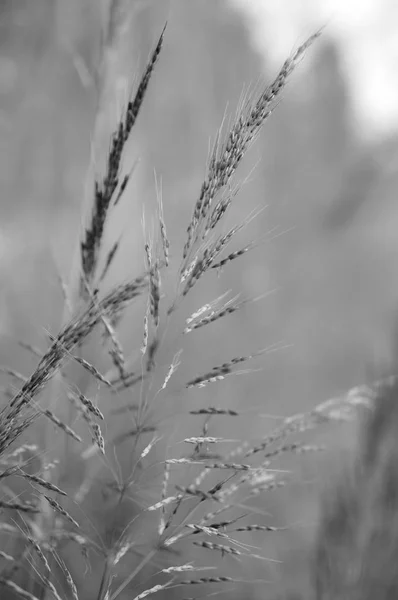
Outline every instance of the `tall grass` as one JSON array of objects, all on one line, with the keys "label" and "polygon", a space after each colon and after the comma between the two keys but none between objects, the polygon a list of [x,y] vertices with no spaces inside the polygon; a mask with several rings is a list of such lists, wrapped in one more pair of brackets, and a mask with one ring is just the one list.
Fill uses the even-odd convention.
[{"label": "tall grass", "polygon": [[[157,210],[150,224],[143,222],[146,268],[106,292],[106,281],[121,247],[117,239],[108,248],[104,236],[111,216],[127,193],[134,170],[122,161],[163,49],[164,28],[136,88],[126,104],[110,140],[104,171],[99,175],[91,169],[78,248],[65,292],[65,310],[59,334],[51,337],[45,353],[26,345],[39,361],[35,370],[27,377],[8,366],[4,374],[20,382],[19,390],[6,389],[0,416],[1,549],[0,582],[2,597],[79,599],[84,592],[84,578],[91,563],[97,578],[92,585],[94,599],[111,600],[122,597],[138,600],[159,592],[208,595],[220,589],[227,592],[246,583],[244,572],[226,563],[225,572],[214,568],[213,555],[239,562],[260,560],[267,578],[269,560],[250,543],[252,532],[275,534],[286,529],[269,522],[265,512],[254,508],[253,499],[265,496],[273,490],[289,483],[286,475],[275,468],[274,461],[284,454],[300,454],[320,449],[300,441],[300,434],[320,424],[344,418],[360,393],[316,406],[312,411],[287,418],[260,440],[236,441],[229,436],[230,422],[248,415],[243,411],[203,399],[200,407],[190,402],[190,392],[248,371],[277,346],[254,348],[250,354],[222,356],[214,366],[198,366],[178,393],[184,397],[176,415],[169,386],[184,359],[180,339],[207,327],[210,344],[212,323],[226,319],[257,298],[232,297],[228,292],[197,307],[180,330],[177,318],[188,295],[193,296],[201,281],[248,252],[263,240],[249,240],[243,245],[236,244],[237,234],[245,231],[260,213],[252,213],[232,227],[225,227],[225,218],[241,188],[235,176],[244,157],[277,105],[287,81],[319,33],[314,34],[287,59],[274,80],[257,95],[243,98],[235,117],[220,127],[208,160],[205,177],[195,201],[177,268],[171,271],[171,244],[167,232],[167,214],[158,189]],[[134,302],[142,320],[142,334],[132,356],[126,356],[120,337]],[[95,528],[82,508],[90,495],[94,504],[105,494],[110,504],[103,536]],[[125,431],[113,438],[97,402],[100,395],[112,405],[112,413],[124,419]],[[62,487],[70,471],[91,462],[80,482]],[[104,371],[84,357],[87,343],[95,342],[99,365],[108,364]],[[158,357],[164,345],[174,346],[172,363],[162,366]],[[38,443],[35,434],[38,421],[46,421],[44,442]],[[112,34],[107,40],[116,44],[117,28],[112,20]],[[166,294],[165,280],[171,282],[172,294]],[[185,430],[186,417],[192,418],[192,426]],[[105,86],[106,67],[100,85]]]},{"label": "tall grass", "polygon": [[396,564],[398,549],[398,523],[397,519],[398,487],[397,463],[398,385],[395,377],[391,377],[375,387],[371,409],[367,411],[355,451],[336,477],[329,482],[322,501],[312,570],[315,593],[318,600],[349,598],[391,600],[398,595],[398,578]]}]

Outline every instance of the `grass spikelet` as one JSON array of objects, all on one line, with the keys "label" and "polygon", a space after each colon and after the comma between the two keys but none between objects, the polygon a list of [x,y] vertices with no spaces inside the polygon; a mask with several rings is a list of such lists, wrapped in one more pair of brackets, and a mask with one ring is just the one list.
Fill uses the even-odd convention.
[{"label": "grass spikelet", "polygon": [[189,326],[203,316],[206,312],[214,310],[217,305],[231,292],[227,291],[211,302],[205,304],[189,316],[186,320],[186,325]]},{"label": "grass spikelet", "polygon": [[173,566],[162,569],[161,573],[169,574],[174,573],[188,572],[199,571],[212,570],[216,568],[215,566],[203,566],[201,567],[192,565],[191,563],[186,563],[188,564]]},{"label": "grass spikelet", "polygon": [[[59,334],[45,354],[34,372],[25,382],[21,389],[14,397],[7,408],[3,410],[3,418],[11,419],[17,415],[44,387],[49,382],[60,367],[67,354],[79,343],[83,341],[92,331],[101,319],[102,312],[111,316],[121,310],[135,298],[141,294],[147,283],[146,276],[142,276],[125,284],[118,286],[109,292],[97,305],[90,305],[83,314],[66,325]],[[10,435],[6,435],[8,440]]]},{"label": "grass spikelet", "polygon": [[72,390],[67,390],[66,395],[68,399],[72,404],[76,410],[79,415],[87,422],[90,427],[92,427],[94,420],[92,415],[85,406],[81,403],[76,394],[71,391]]},{"label": "grass spikelet", "polygon": [[101,420],[104,420],[104,415],[94,403],[91,399],[87,398],[84,394],[79,391],[70,390],[71,395],[75,396],[76,401],[80,402],[88,411]]},{"label": "grass spikelet", "polygon": [[80,526],[74,518],[55,500],[49,496],[48,496],[44,494],[44,497],[53,509],[58,512],[66,519],[76,527],[79,528]]},{"label": "grass spikelet", "polygon": [[142,355],[145,355],[148,346],[149,330],[148,321],[149,305],[148,308],[147,312],[144,317],[143,340],[140,350],[140,351]]},{"label": "grass spikelet", "polygon": [[[298,414],[284,419],[282,425],[266,436],[262,443],[247,450],[246,455],[248,457],[256,453],[264,451],[272,444],[291,435],[304,432],[314,428],[321,424],[336,420],[340,420],[342,414],[340,405],[347,401],[348,396],[342,399],[332,399],[319,405],[307,413]],[[315,451],[324,449],[322,446],[304,445],[297,445],[297,452]],[[348,416],[344,411],[344,404],[343,407],[343,420],[347,420],[347,416],[352,419],[352,411],[350,406],[348,406]],[[339,405],[337,411],[337,416],[331,406]]]},{"label": "grass spikelet", "polygon": [[58,593],[54,585],[48,577],[44,577],[42,574],[40,577],[45,587],[51,592],[55,599],[56,600],[62,600],[62,599]]},{"label": "grass spikelet", "polygon": [[38,557],[42,563],[48,573],[52,572],[51,571],[49,563],[47,559],[38,542],[32,537],[27,533],[24,534],[26,538],[34,549]]},{"label": "grass spikelet", "polygon": [[165,514],[166,506],[163,502],[166,500],[167,496],[168,486],[170,478],[170,466],[168,461],[166,459],[164,466],[162,485],[161,496],[161,502],[163,503],[160,508],[161,508],[161,512],[159,520],[158,531],[159,536],[162,536],[166,526]]},{"label": "grass spikelet", "polygon": [[230,253],[224,258],[218,262],[212,264],[210,268],[216,269],[220,269],[230,262],[241,256],[242,256],[250,250],[255,246],[255,242],[251,242],[242,248]]},{"label": "grass spikelet", "polygon": [[122,544],[116,553],[115,556],[113,560],[113,565],[117,565],[120,561],[126,554],[133,545],[133,542],[125,542],[127,543]]},{"label": "grass spikelet", "polygon": [[148,347],[147,354],[146,370],[148,374],[149,373],[153,371],[155,367],[155,358],[157,351],[159,347],[160,341],[158,337],[155,337],[149,345]]},{"label": "grass spikelet", "polygon": [[[192,458],[185,458],[167,459],[167,463],[171,465],[175,464],[180,465],[205,465],[207,466],[202,457],[201,455],[200,457],[200,461],[196,451],[192,454],[199,459],[197,460],[196,460]],[[207,454],[206,453],[205,458],[207,458]]]},{"label": "grass spikelet", "polygon": [[66,582],[72,596],[73,600],[79,600],[79,597],[76,585],[69,570],[66,565],[64,561],[57,557],[57,562],[61,568],[65,577]]},{"label": "grass spikelet", "polygon": [[58,418],[53,412],[48,409],[40,409],[43,415],[45,415],[54,425],[60,429],[67,435],[74,439],[75,441],[82,442],[81,437],[70,427]]},{"label": "grass spikelet", "polygon": [[303,414],[295,415],[285,419],[282,425],[270,433],[265,438],[260,444],[251,448],[246,452],[245,456],[248,457],[259,452],[265,451],[270,445],[293,434],[294,434],[314,425],[320,420],[316,418],[312,418],[311,413],[307,415]]},{"label": "grass spikelet", "polygon": [[86,360],[81,357],[73,355],[73,359],[92,375],[92,376],[100,382],[103,383],[109,387],[113,387],[112,386],[111,382],[102,375],[95,366],[90,363]]},{"label": "grass spikelet", "polygon": [[204,387],[207,383],[217,381],[222,379],[233,372],[232,368],[236,365],[247,361],[278,348],[278,345],[273,345],[268,348],[247,356],[235,357],[229,361],[215,367],[210,371],[191,380],[186,383],[186,388],[197,387]]},{"label": "grass spikelet", "polygon": [[[125,113],[119,122],[117,130],[112,137],[105,175],[102,182],[95,181],[94,192],[94,207],[89,226],[85,229],[81,245],[81,260],[84,278],[90,283],[93,279],[98,261],[98,257],[109,207],[119,182],[119,174],[123,150],[138,116],[153,71],[162,47],[165,28],[164,28],[142,77],[134,98],[128,102]],[[128,180],[123,180],[122,184],[125,189]]]},{"label": "grass spikelet", "polygon": [[261,213],[261,210],[257,210],[248,215],[243,222],[236,225],[231,228],[224,234],[212,241],[207,242],[203,248],[198,249],[198,254],[188,266],[184,263],[181,272],[180,282],[186,282],[182,292],[182,296],[185,297],[203,275],[211,268],[215,261],[223,251],[231,242],[235,235],[248,225],[254,219]]},{"label": "grass spikelet", "polygon": [[148,426],[141,426],[133,429],[117,437],[114,442],[116,444],[120,443],[128,439],[129,438],[133,438],[141,436],[143,434],[148,433],[152,433],[156,432],[156,427],[151,425],[146,425]]},{"label": "grass spikelet", "polygon": [[93,441],[97,446],[102,454],[105,455],[105,443],[104,438],[102,434],[100,426],[96,423],[92,424],[93,437]]},{"label": "grass spikelet", "polygon": [[199,257],[195,256],[191,262],[187,265],[187,267],[182,270],[180,278],[180,283],[184,283],[185,281],[189,280],[194,270],[197,266],[198,260],[199,262]]},{"label": "grass spikelet", "polygon": [[207,535],[214,535],[218,537],[220,537],[224,539],[229,539],[229,536],[225,533],[222,532],[218,529],[203,525],[197,524],[187,524],[186,527],[192,530],[193,530],[194,534],[199,533],[204,533]]},{"label": "grass spikelet", "polygon": [[286,84],[288,78],[295,68],[305,52],[321,33],[319,32],[312,36],[294,52],[293,56],[286,60],[276,78],[260,95],[255,101],[249,100],[238,115],[224,143],[216,143],[209,162],[207,174],[194,208],[193,215],[187,230],[187,238],[183,252],[183,259],[186,260],[193,243],[198,236],[198,229],[208,214],[215,196],[228,185],[232,177],[248,149],[258,134],[263,124],[270,115],[278,97]]},{"label": "grass spikelet", "polygon": [[210,232],[216,228],[218,224],[222,219],[231,205],[233,200],[237,195],[241,186],[237,185],[232,189],[219,200],[216,204],[212,211],[209,213],[207,221],[202,237],[203,240],[208,236]]},{"label": "grass spikelet", "polygon": [[39,598],[33,594],[25,590],[18,585],[13,581],[9,579],[3,578],[5,577],[0,577],[0,585],[3,586],[15,594],[22,598],[26,600],[39,600]]},{"label": "grass spikelet", "polygon": [[207,492],[199,489],[196,486],[192,485],[184,487],[185,486],[176,485],[176,489],[182,493],[187,496],[193,496],[198,498],[202,501],[208,500],[212,500],[219,501],[217,494],[219,490],[219,483],[215,487]]},{"label": "grass spikelet", "polygon": [[[182,296],[186,296],[196,283],[211,266],[214,261],[217,257],[230,242],[235,234],[243,228],[245,224],[241,224],[232,228],[215,242],[206,246],[202,253],[201,258],[197,259],[193,268],[189,268],[189,274],[185,275],[184,278],[186,282],[182,292]],[[183,278],[181,275],[181,281]]]},{"label": "grass spikelet", "polygon": [[31,482],[40,486],[48,490],[59,494],[63,496],[67,496],[67,494],[57,486],[50,482],[36,475],[32,475],[27,473],[21,469],[17,469],[16,474]]},{"label": "grass spikelet", "polygon": [[300,454],[308,452],[316,452],[323,451],[326,447],[318,445],[313,445],[297,443],[292,443],[294,444],[289,444],[282,446],[264,454],[264,459],[272,458],[281,454],[286,453],[292,452],[293,453]]},{"label": "grass spikelet", "polygon": [[164,584],[159,584],[145,590],[140,594],[133,599],[135,600],[143,600],[143,599],[160,591],[164,590],[169,587],[172,583],[172,581],[170,581]]},{"label": "grass spikelet", "polygon": [[157,442],[160,439],[155,437],[150,443],[145,446],[140,455],[140,459],[142,459],[146,457]]},{"label": "grass spikelet", "polygon": [[160,235],[162,246],[165,264],[167,268],[169,265],[169,255],[170,243],[167,234],[164,216],[163,205],[161,184],[159,187],[156,180],[156,188],[157,204],[159,225]]},{"label": "grass spikelet", "polygon": [[122,197],[126,189],[128,184],[130,181],[134,171],[137,164],[137,161],[133,166],[129,173],[125,174],[122,181],[119,187],[118,193],[116,197],[114,203],[114,207],[118,204]]},{"label": "grass spikelet", "polygon": [[232,582],[237,581],[233,579],[233,578],[225,576],[221,576],[217,577],[206,577],[190,580],[185,580],[179,581],[178,585],[198,585],[202,584],[221,583]]},{"label": "grass spikelet", "polygon": [[246,532],[261,531],[272,532],[285,531],[289,529],[288,527],[277,527],[265,525],[261,525],[253,524],[252,525],[248,525],[234,529],[233,531],[240,532]]},{"label": "grass spikelet", "polygon": [[0,500],[0,508],[5,509],[16,510],[25,513],[36,514],[40,513],[40,509],[36,506],[32,504],[28,503],[24,503],[17,501],[10,501]]},{"label": "grass spikelet", "polygon": [[154,322],[156,328],[159,324],[159,313],[160,291],[160,277],[159,268],[156,260],[150,271],[150,312]]},{"label": "grass spikelet", "polygon": [[76,585],[69,571],[65,567],[63,568],[64,572],[66,581],[69,588],[71,592],[73,599],[74,600],[79,600],[79,598]]},{"label": "grass spikelet", "polygon": [[153,511],[157,510],[161,508],[177,501],[183,497],[180,495],[175,495],[173,496],[169,496],[154,504],[148,507],[146,510],[150,512]]},{"label": "grass spikelet", "polygon": [[206,465],[207,470],[208,469],[225,469],[237,471],[248,471],[254,468],[249,465],[245,464],[233,463],[213,463]]},{"label": "grass spikelet", "polygon": [[189,414],[196,415],[209,415],[213,416],[218,415],[239,416],[239,413],[237,411],[230,409],[219,409],[215,407],[208,407],[206,408],[199,409],[197,410],[189,411]]},{"label": "grass spikelet", "polygon": [[[122,239],[104,240],[110,214],[123,196],[135,167],[124,175],[126,146],[142,106],[163,42],[164,29],[138,84],[135,96],[126,95],[125,109],[119,111],[102,172],[93,178],[93,203],[70,278],[74,297],[70,307],[67,293],[62,327],[56,336],[49,334],[50,343],[44,353],[26,344],[25,348],[40,359],[30,378],[6,367],[4,373],[18,380],[21,387],[0,411],[0,477],[8,502],[0,501],[0,508],[16,510],[26,526],[24,549],[14,562],[0,551],[0,557],[12,564],[0,583],[17,596],[19,588],[6,583],[15,562],[15,573],[27,571],[26,599],[35,600],[29,591],[41,587],[38,597],[59,599],[57,572],[64,586],[63,594],[75,600],[84,593],[83,569],[77,573],[78,588],[64,561],[67,544],[83,556],[89,569],[88,554],[95,551],[94,576],[99,575],[97,600],[116,600],[130,584],[144,589],[135,600],[175,587],[244,582],[221,574],[199,577],[199,571],[215,567],[195,567],[188,560],[192,545],[226,556],[264,558],[252,553],[250,546],[232,538],[232,532],[274,532],[284,529],[261,523],[241,525],[243,518],[267,514],[265,510],[248,504],[248,500],[279,485],[280,471],[269,467],[281,453],[301,453],[319,448],[290,440],[290,436],[322,423],[338,419],[339,403],[324,403],[315,410],[283,421],[279,427],[263,438],[242,441],[230,438],[228,419],[219,419],[216,425],[227,430],[210,431],[214,416],[240,417],[239,411],[207,402],[199,408],[191,405],[182,412],[174,409],[175,392],[164,391],[181,363],[182,350],[174,346],[161,366],[171,322],[178,327],[177,344],[180,336],[226,317],[253,300],[228,292],[196,309],[184,323],[171,314],[206,273],[215,272],[256,246],[256,241],[230,248],[245,227],[261,214],[257,209],[231,227],[222,223],[243,184],[233,182],[235,171],[275,105],[287,79],[315,35],[287,60],[274,82],[256,97],[243,102],[228,129],[220,128],[208,160],[205,176],[188,227],[182,262],[169,270],[170,246],[164,214],[161,184],[155,178],[157,206],[151,232],[144,231],[145,273],[106,292],[102,282],[112,274]],[[201,367],[184,387],[201,387],[230,375],[243,374],[248,361],[281,347],[278,343],[252,354],[243,354],[211,368]],[[99,492],[98,511],[110,509],[107,520],[91,529],[89,514],[83,535],[73,531],[80,525],[53,494],[67,494],[48,480],[64,481],[73,502],[95,504]],[[25,455],[21,447],[13,453],[7,449],[43,414],[66,436],[64,454],[57,441],[50,438],[51,425],[44,433],[43,443]],[[127,306],[142,295],[143,334],[126,359],[120,340]],[[106,375],[84,357],[95,348],[85,346],[93,331],[101,336],[94,362],[100,366],[104,357],[109,369]],[[112,403],[108,415],[123,415],[114,426],[96,405],[106,406],[104,397],[98,399],[89,388],[94,385],[98,394],[107,393]],[[67,437],[82,441],[73,428],[75,423],[93,438],[75,453]],[[116,66],[118,55],[108,41],[119,34],[116,27],[107,38],[105,67]],[[179,428],[186,415],[202,416],[198,430]],[[57,387],[49,391],[49,409],[40,406],[40,395],[55,376]],[[22,538],[19,526],[7,529],[7,523],[0,523],[0,531],[12,540]],[[67,417],[54,407],[60,395],[62,391],[70,403]],[[166,275],[174,278],[174,294],[168,299],[169,286],[162,283]],[[140,580],[144,567],[153,569],[147,586]],[[123,2],[111,2],[110,11],[121,11]],[[162,557],[172,558],[172,566],[160,567]],[[24,486],[22,492],[6,488],[6,484]],[[76,474],[68,472],[77,458]],[[191,579],[178,579],[197,570]],[[88,527],[95,532],[94,539],[89,539]],[[155,585],[159,576],[169,581]],[[353,407],[354,398],[342,404]],[[156,402],[161,391],[165,402]],[[113,589],[114,577],[122,578]],[[45,568],[36,560],[31,545]],[[44,499],[38,509],[37,496]],[[51,460],[58,469],[48,468]],[[168,303],[163,312],[163,296]]]},{"label": "grass spikelet", "polygon": [[[202,327],[238,310],[249,301],[245,300],[237,302],[239,295],[229,300],[219,308],[214,308],[219,299],[213,302],[215,303],[205,305],[190,317],[187,321],[187,325],[183,332],[185,334]],[[203,313],[210,311],[208,315]],[[224,294],[220,299],[226,295]]]},{"label": "grass spikelet", "polygon": [[111,358],[119,373],[121,379],[125,378],[125,360],[122,346],[119,341],[111,321],[102,309],[102,308],[96,301],[96,294],[91,291],[87,282],[86,285],[86,289],[89,294],[94,305],[96,305],[102,322],[103,323],[106,337],[111,341],[111,347],[109,351]]},{"label": "grass spikelet", "polygon": [[195,541],[192,543],[196,546],[201,547],[205,549],[218,551],[221,552],[222,556],[227,555],[241,556],[243,553],[233,547],[206,541]]},{"label": "grass spikelet", "polygon": [[183,349],[180,349],[174,356],[167,373],[164,381],[162,385],[161,389],[164,390],[169,382],[172,376],[176,371],[180,365],[181,364],[180,357],[182,353]]},{"label": "grass spikelet", "polygon": [[167,24],[162,29],[162,31],[156,46],[151,56],[143,76],[138,87],[136,94],[133,100],[129,102],[126,113],[125,126],[125,137],[129,135],[134,125],[146,93],[150,79],[162,49],[164,35]]},{"label": "grass spikelet", "polygon": [[[149,311],[154,323],[155,327],[157,327],[159,323],[159,313],[160,291],[160,279],[159,266],[157,258],[153,256],[153,244],[150,240],[145,243],[145,250],[147,265],[147,269],[149,273]],[[143,226],[145,229],[145,222],[143,218]]]},{"label": "grass spikelet", "polygon": [[120,239],[113,244],[106,257],[105,264],[103,270],[99,279],[99,282],[102,282],[105,278],[115,257],[120,245]]},{"label": "grass spikelet", "polygon": [[185,443],[196,444],[205,444],[211,443],[209,444],[224,442],[235,442],[238,440],[230,439],[220,438],[209,436],[195,436],[197,437],[193,437],[187,438],[183,440]]}]

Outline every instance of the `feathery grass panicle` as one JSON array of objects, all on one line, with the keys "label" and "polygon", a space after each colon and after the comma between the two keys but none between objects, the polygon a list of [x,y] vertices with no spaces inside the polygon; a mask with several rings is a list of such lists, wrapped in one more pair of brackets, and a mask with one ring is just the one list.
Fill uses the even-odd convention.
[{"label": "feathery grass panicle", "polygon": [[216,142],[209,162],[207,175],[201,189],[199,197],[195,205],[192,218],[187,230],[187,239],[183,252],[183,260],[186,261],[189,252],[197,237],[197,233],[199,228],[208,214],[214,199],[218,193],[227,186],[249,147],[258,134],[262,126],[271,113],[278,97],[286,84],[288,78],[295,68],[305,52],[319,36],[321,32],[317,32],[298,48],[291,57],[286,60],[276,78],[262,93],[256,101],[249,99],[234,123],[224,143]]},{"label": "feathery grass panicle", "polygon": [[[10,502],[0,501],[0,507],[15,511],[19,519],[24,515],[26,528],[12,533],[26,538],[40,560],[41,568],[31,567],[26,593],[1,572],[0,585],[29,600],[36,600],[29,592],[32,581],[42,586],[39,599],[60,598],[57,572],[62,576],[66,595],[78,600],[83,570],[74,578],[61,554],[69,541],[87,557],[89,549],[101,564],[97,600],[116,600],[130,584],[145,586],[139,578],[144,568],[169,555],[178,563],[159,570],[152,577],[169,576],[166,582],[151,581],[135,600],[178,586],[223,585],[241,581],[222,574],[180,580],[185,572],[209,568],[187,564],[186,557],[192,545],[240,560],[245,556],[268,561],[240,539],[232,539],[231,533],[274,532],[287,529],[273,525],[240,521],[250,515],[249,500],[285,484],[271,462],[283,453],[300,454],[319,447],[286,439],[292,435],[331,420],[337,405],[323,405],[307,414],[288,419],[262,440],[233,440],[230,435],[212,431],[214,417],[242,417],[238,410],[208,403],[196,409],[190,404],[183,414],[191,414],[196,431],[183,431],[179,439],[192,446],[167,442],[167,458],[159,460],[164,420],[155,417],[171,403],[154,403],[158,396],[168,397],[169,383],[182,362],[182,350],[174,350],[173,359],[159,366],[173,312],[207,272],[221,268],[256,246],[255,241],[228,251],[235,237],[261,214],[258,209],[229,229],[221,230],[223,220],[242,186],[232,180],[245,154],[275,106],[284,86],[303,54],[319,34],[314,35],[287,60],[274,81],[256,99],[250,98],[242,105],[229,130],[219,129],[208,163],[207,172],[189,224],[182,262],[176,274],[176,292],[163,324],[163,277],[172,276],[170,242],[167,234],[161,187],[155,180],[157,201],[156,234],[145,234],[146,273],[103,294],[103,282],[114,267],[115,256],[120,252],[121,239],[114,240],[108,252],[104,252],[104,234],[110,212],[120,201],[134,170],[134,166],[124,176],[122,166],[124,152],[141,108],[163,44],[164,28],[134,95],[128,102],[110,141],[104,173],[94,181],[94,199],[89,222],[82,234],[79,251],[79,290],[84,303],[70,302],[69,317],[43,354],[31,345],[24,346],[41,360],[29,378],[6,366],[4,372],[22,385],[0,412],[0,451],[5,457],[3,482],[10,473],[24,479],[39,496],[36,503],[11,497]],[[61,487],[50,481],[50,470],[42,466],[31,475],[8,449],[42,414],[64,434],[82,445],[82,438],[73,427],[85,425],[93,442],[78,452],[87,473],[74,491],[65,486],[71,499],[82,504],[99,479],[104,497],[112,507],[105,541],[90,538],[84,518],[80,525],[65,507],[69,501]],[[179,334],[189,333],[233,313],[258,298],[241,300],[227,292],[193,312]],[[128,304],[142,296],[144,305],[143,332],[127,360],[120,339],[121,321]],[[189,380],[177,393],[241,372],[236,367],[281,347],[277,343],[259,351],[233,358]],[[60,371],[59,381],[73,410],[69,419],[60,419],[58,410],[41,407],[39,395]],[[113,365],[105,375],[82,355],[85,342],[97,327],[103,332],[102,345]],[[112,410],[100,410],[87,386],[80,386],[62,369],[71,361],[86,371],[89,382],[97,384],[98,393],[112,392]],[[130,420],[122,432],[111,430],[113,415]],[[132,502],[136,513],[120,526],[118,519],[125,517],[125,504]],[[129,567],[120,580],[114,585],[120,562]],[[142,549],[139,524],[144,522],[146,541]],[[223,543],[200,539],[204,536],[216,538]],[[228,427],[228,418],[216,420]],[[51,445],[42,449],[51,455]],[[82,535],[73,531],[81,525]],[[172,415],[177,427],[179,415]],[[127,475],[124,462],[130,463]],[[108,40],[117,34],[117,26]],[[103,431],[97,421],[104,421]],[[47,493],[57,494],[57,500]]]},{"label": "feathery grass panicle", "polygon": [[[94,206],[90,222],[84,232],[81,244],[81,258],[83,275],[90,284],[93,280],[97,266],[100,247],[102,242],[104,228],[111,202],[119,182],[121,161],[124,148],[134,126],[144,99],[152,73],[161,51],[166,25],[161,34],[142,77],[135,95],[128,103],[124,114],[119,122],[118,127],[112,138],[105,174],[101,182],[95,180],[94,189]],[[121,185],[125,188],[128,180],[124,179]]]},{"label": "feathery grass panicle", "polygon": [[18,411],[23,406],[31,401],[43,388],[54,375],[69,352],[87,337],[102,318],[104,314],[111,317],[119,311],[124,309],[133,299],[140,295],[147,285],[147,278],[145,274],[132,281],[118,286],[112,290],[97,304],[92,303],[83,313],[65,326],[54,340],[48,351],[44,355],[35,371],[26,381],[19,392],[15,396],[10,404],[10,408]]},{"label": "feathery grass panicle", "polygon": [[147,285],[147,276],[143,275],[127,283],[118,286],[112,290],[101,300],[97,303],[92,303],[77,317],[67,324],[53,341],[50,347],[43,356],[32,375],[25,380],[21,388],[0,412],[0,455],[14,442],[15,442],[40,414],[44,414],[48,418],[58,427],[77,441],[82,440],[70,427],[55,416],[53,412],[47,409],[42,409],[32,401],[40,393],[59,370],[74,348],[85,339],[102,319],[104,314],[110,317],[124,309],[130,302],[141,294]]}]

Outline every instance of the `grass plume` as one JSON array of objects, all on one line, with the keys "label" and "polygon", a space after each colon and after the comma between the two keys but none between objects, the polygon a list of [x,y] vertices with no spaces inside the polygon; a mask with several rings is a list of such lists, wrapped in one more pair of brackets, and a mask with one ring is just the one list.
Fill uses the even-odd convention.
[{"label": "grass plume", "polygon": [[[245,580],[222,573],[197,577],[212,553],[240,565],[246,558],[262,561],[266,569],[275,559],[266,558],[250,544],[250,533],[283,533],[289,527],[272,523],[250,502],[290,483],[276,463],[281,455],[305,454],[322,448],[296,440],[297,435],[323,424],[336,422],[354,412],[354,395],[322,404],[307,413],[287,418],[261,439],[237,440],[227,433],[229,425],[244,416],[244,411],[207,400],[197,409],[189,396],[212,382],[249,371],[238,370],[249,361],[262,359],[279,345],[229,358],[220,357],[215,366],[203,366],[179,387],[176,374],[185,360],[182,339],[187,332],[193,338],[201,328],[211,335],[212,323],[228,317],[261,297],[244,299],[226,293],[197,307],[177,332],[176,311],[200,285],[202,279],[256,247],[252,240],[232,251],[228,248],[239,232],[246,232],[261,211],[252,213],[225,231],[224,220],[241,187],[232,180],[244,157],[272,113],[291,74],[320,33],[315,33],[288,58],[273,81],[258,96],[246,98],[228,129],[219,129],[187,230],[181,261],[173,275],[171,254],[161,187],[156,182],[156,226],[149,232],[144,222],[145,272],[104,292],[104,280],[113,268],[115,256],[121,252],[121,239],[114,240],[106,252],[104,236],[111,210],[124,198],[135,166],[124,176],[121,164],[161,53],[165,32],[163,28],[135,92],[128,101],[110,138],[104,174],[95,177],[90,193],[91,211],[80,237],[77,270],[72,269],[71,280],[78,274],[79,303],[64,283],[65,313],[59,333],[50,336],[49,346],[43,353],[31,344],[22,344],[39,362],[28,377],[9,366],[0,369],[19,388],[8,388],[0,412],[0,474],[2,521],[7,550],[0,554],[0,589],[29,600],[57,598],[82,598],[79,584],[85,577],[84,565],[76,576],[67,559],[70,545],[88,561],[94,556],[101,573],[93,599],[112,600],[124,596],[138,600],[177,587],[199,588],[240,584]],[[52,461],[50,443],[33,450],[23,443],[24,436],[34,435],[37,420],[45,419],[67,443],[64,455]],[[140,307],[141,334],[130,357],[123,347],[119,336],[126,322],[128,306],[134,302]],[[111,506],[100,532],[85,517],[83,502],[92,494],[97,504],[103,501]],[[179,431],[179,443],[169,444],[167,424],[172,418],[179,429],[179,417],[192,421],[193,432]],[[68,462],[76,459],[85,476],[74,490],[68,484]],[[98,341],[97,355],[108,367],[107,373],[83,355],[92,336]],[[162,366],[160,357],[170,330],[176,337],[172,360]],[[185,404],[180,416],[172,412],[173,393],[184,395]],[[67,365],[75,365],[86,377],[84,386],[70,375]],[[111,418],[122,419],[120,434],[111,433]],[[111,19],[108,41],[117,37],[117,23]],[[108,415],[98,406],[103,397],[113,406]],[[172,278],[174,294],[166,294],[165,277]],[[12,492],[15,480],[26,485],[22,492]],[[71,409],[68,420],[59,414],[66,405]],[[43,392],[49,391],[50,405],[44,407]],[[226,433],[213,431],[215,420]],[[121,448],[128,448],[121,465]],[[10,544],[16,552],[7,552]]]}]

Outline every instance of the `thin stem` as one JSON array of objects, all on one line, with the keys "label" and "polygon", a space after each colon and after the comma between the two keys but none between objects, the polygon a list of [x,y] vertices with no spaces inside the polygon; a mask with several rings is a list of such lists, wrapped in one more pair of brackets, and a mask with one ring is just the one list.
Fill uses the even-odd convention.
[{"label": "thin stem", "polygon": [[120,585],[113,594],[112,593],[109,600],[115,600],[119,595],[139,573],[144,567],[148,562],[150,562],[157,552],[157,548],[151,550],[142,560],[127,578]]}]

